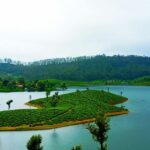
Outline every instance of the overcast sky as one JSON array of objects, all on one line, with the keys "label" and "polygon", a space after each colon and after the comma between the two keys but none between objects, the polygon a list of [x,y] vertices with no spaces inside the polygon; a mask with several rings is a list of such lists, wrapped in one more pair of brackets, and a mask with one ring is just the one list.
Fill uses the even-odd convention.
[{"label": "overcast sky", "polygon": [[25,61],[30,61],[49,58],[73,56],[102,54],[104,53],[108,55],[119,54],[123,54],[127,55],[131,54],[138,55],[146,55],[150,56],[150,0],[0,0],[0,59],[5,57]]}]

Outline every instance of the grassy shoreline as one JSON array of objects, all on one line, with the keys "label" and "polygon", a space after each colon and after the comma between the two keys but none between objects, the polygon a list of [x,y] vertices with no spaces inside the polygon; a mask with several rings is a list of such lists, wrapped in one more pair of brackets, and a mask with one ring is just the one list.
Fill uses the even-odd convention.
[{"label": "grassy shoreline", "polygon": [[33,107],[37,109],[42,109],[43,107],[37,104],[31,104],[30,102],[26,102],[25,105]]}]

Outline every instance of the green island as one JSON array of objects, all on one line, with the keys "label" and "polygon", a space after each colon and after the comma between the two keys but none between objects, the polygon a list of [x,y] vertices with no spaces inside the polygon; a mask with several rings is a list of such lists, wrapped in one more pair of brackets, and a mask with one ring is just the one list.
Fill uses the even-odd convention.
[{"label": "green island", "polygon": [[21,109],[15,110],[1,111],[0,114],[0,129],[1,131],[10,130],[8,131],[15,130],[35,130],[46,129],[55,128],[72,125],[91,122],[95,120],[94,119],[99,111],[101,110],[105,111],[108,116],[119,115],[128,113],[128,110],[126,109],[122,106],[115,106],[116,104],[120,104],[128,100],[126,99],[128,98],[108,92],[101,90],[103,91],[94,90],[86,89],[88,90],[80,91],[78,90],[75,92],[67,94],[59,95],[59,101],[55,108],[51,106],[50,102],[52,101],[52,97],[38,99],[28,102],[27,105],[29,105],[37,107],[37,109]]}]

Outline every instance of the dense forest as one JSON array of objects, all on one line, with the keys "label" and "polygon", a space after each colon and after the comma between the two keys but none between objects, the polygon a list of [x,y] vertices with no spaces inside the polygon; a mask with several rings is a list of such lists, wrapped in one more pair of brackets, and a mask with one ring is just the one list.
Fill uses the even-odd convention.
[{"label": "dense forest", "polygon": [[150,57],[134,56],[123,56],[117,55],[113,56],[97,55],[98,56],[85,57],[87,56],[72,58],[64,58],[50,59],[33,62],[26,63],[22,63],[18,61],[13,61],[10,59],[6,59],[0,60],[0,75],[1,77],[8,76],[18,76],[23,77],[28,80],[52,79],[68,80],[79,81],[83,81],[104,80],[111,80],[115,79],[120,80],[131,80],[140,77],[145,76],[149,76],[150,74]]}]

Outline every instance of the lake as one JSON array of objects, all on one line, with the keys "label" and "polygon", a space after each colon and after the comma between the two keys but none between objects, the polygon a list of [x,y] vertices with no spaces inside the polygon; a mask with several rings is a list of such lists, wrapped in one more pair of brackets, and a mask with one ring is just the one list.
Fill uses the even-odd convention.
[{"label": "lake", "polygon": [[[110,122],[111,130],[109,131],[108,146],[108,150],[150,150],[150,87],[138,86],[109,86],[111,92],[118,94],[122,91],[124,96],[128,97],[130,99],[124,104],[130,111],[129,115],[124,115],[112,117]],[[26,144],[29,138],[34,134],[41,134],[43,138],[42,146],[44,146],[44,150],[70,150],[72,146],[77,145],[82,145],[83,150],[97,150],[98,145],[93,140],[91,135],[87,129],[85,125],[77,125],[75,126],[65,127],[57,129],[37,131],[22,131],[4,132],[0,132],[0,150],[26,150]],[[0,110],[4,110],[7,109],[7,105],[5,104],[8,99],[13,99],[14,101],[11,107],[12,109],[25,108],[29,107],[24,105],[25,102],[29,101],[29,95],[32,94],[32,99],[36,98],[45,97],[45,92],[16,92],[14,93],[0,93],[1,100],[0,101]],[[78,88],[83,90],[85,87],[72,87],[65,91],[61,91],[60,94],[67,93],[74,91]],[[89,89],[95,89],[100,90],[102,89],[107,90],[108,86],[93,86]]]},{"label": "lake", "polygon": [[[13,101],[11,105],[11,110],[16,109],[30,109],[31,107],[32,106],[28,106],[24,104],[30,100],[30,96],[31,94],[31,99],[34,99],[46,97],[46,96],[45,92],[11,92],[9,93],[0,93],[0,111],[4,110],[8,110],[8,105],[5,103],[9,100],[12,99]],[[59,91],[59,94],[62,94],[72,92],[76,90],[73,88],[69,88],[68,90],[64,91]],[[54,91],[50,93],[52,94],[50,95],[52,95],[56,92]]]}]

